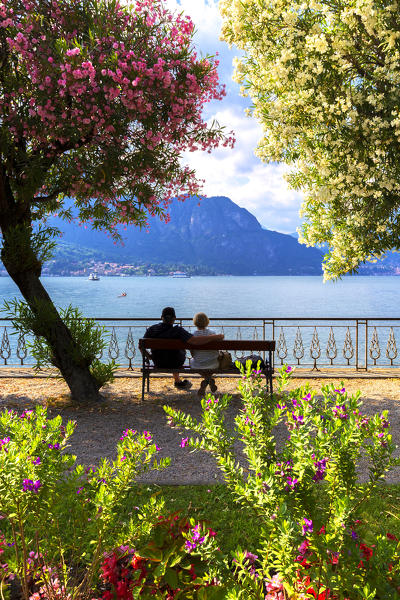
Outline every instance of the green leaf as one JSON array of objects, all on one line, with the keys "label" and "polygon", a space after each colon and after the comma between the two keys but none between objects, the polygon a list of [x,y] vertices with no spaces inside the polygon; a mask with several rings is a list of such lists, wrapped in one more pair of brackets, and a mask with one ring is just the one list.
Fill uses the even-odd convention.
[{"label": "green leaf", "polygon": [[[203,597],[208,599],[209,600],[225,600],[227,591],[227,588],[224,586],[207,586],[209,587],[199,589],[199,592],[203,591],[202,590],[206,591],[206,596]],[[199,598],[201,597],[199,594]]]},{"label": "green leaf", "polygon": [[163,553],[161,549],[156,546],[153,542],[151,542],[142,550],[141,551],[141,555],[143,558],[147,558],[156,562],[162,561],[163,557]]},{"label": "green leaf", "polygon": [[167,568],[164,576],[165,580],[170,587],[174,590],[178,587],[179,583],[179,580],[177,574],[175,570],[170,568]]}]

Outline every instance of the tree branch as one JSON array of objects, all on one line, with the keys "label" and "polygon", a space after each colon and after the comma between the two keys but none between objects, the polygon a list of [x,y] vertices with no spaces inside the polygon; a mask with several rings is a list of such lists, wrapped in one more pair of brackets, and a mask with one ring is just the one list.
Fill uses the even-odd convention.
[{"label": "tree branch", "polygon": [[33,202],[36,203],[43,203],[56,199],[57,197],[62,191],[63,190],[59,189],[57,190],[56,190],[52,193],[46,196],[36,196],[33,198]]}]

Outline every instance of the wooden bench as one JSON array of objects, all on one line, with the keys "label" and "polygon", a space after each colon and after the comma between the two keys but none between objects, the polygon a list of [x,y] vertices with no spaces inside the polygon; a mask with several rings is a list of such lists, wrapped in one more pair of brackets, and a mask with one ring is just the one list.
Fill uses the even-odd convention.
[{"label": "wooden bench", "polygon": [[[183,374],[194,373],[201,374],[200,369],[193,369],[188,365],[184,365],[178,368],[160,368],[153,365],[150,350],[210,350],[239,351],[247,354],[262,353],[266,354],[265,359],[266,367],[262,372],[266,379],[266,386],[271,395],[273,391],[272,374],[273,376],[273,367],[272,354],[275,349],[275,341],[261,340],[220,340],[202,345],[191,345],[180,340],[155,338],[143,338],[139,340],[139,348],[142,354],[142,402],[144,398],[146,383],[147,381],[147,392],[149,392],[150,383],[150,377],[152,373],[172,373],[176,370]],[[238,369],[233,368],[223,370],[217,369],[212,372],[218,374],[232,373],[239,375]],[[233,356],[233,364],[236,358]]]}]

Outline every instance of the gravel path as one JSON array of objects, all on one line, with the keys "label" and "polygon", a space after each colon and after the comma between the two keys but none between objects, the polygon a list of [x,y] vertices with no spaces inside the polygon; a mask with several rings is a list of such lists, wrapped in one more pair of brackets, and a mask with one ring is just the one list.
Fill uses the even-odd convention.
[{"label": "gravel path", "polygon": [[[140,400],[140,379],[118,378],[115,383],[106,387],[104,392],[105,400],[99,407],[77,408],[70,404],[65,384],[56,380],[42,379],[10,379],[0,378],[0,410],[4,408],[27,408],[39,403],[48,406],[50,417],[60,413],[64,421],[71,419],[77,423],[70,450],[77,455],[78,461],[88,465],[97,463],[104,457],[114,458],[116,445],[122,431],[127,428],[150,431],[161,449],[160,456],[171,456],[171,467],[162,471],[147,474],[140,480],[165,484],[208,484],[222,480],[213,458],[205,452],[193,452],[180,448],[180,439],[188,434],[168,426],[162,406],[166,404],[185,411],[198,418],[200,414],[200,403],[196,393],[200,380],[193,379],[193,388],[188,392],[174,390],[170,379],[158,378],[151,381],[151,391],[142,404]],[[344,383],[349,391],[362,390],[365,413],[369,414],[388,409],[394,442],[400,445],[400,381],[395,379],[375,380],[358,380],[352,379]],[[237,380],[221,379],[217,381],[220,392],[233,394],[233,400],[227,414],[227,421],[231,424],[240,407],[240,398],[235,392]],[[387,476],[387,483],[400,483],[400,467]],[[276,432],[278,442],[284,440],[286,433],[283,427]],[[313,389],[319,389],[326,381],[310,381]],[[366,466],[361,464],[360,479],[365,480],[367,473]],[[292,387],[302,384],[302,380],[293,380]]]}]

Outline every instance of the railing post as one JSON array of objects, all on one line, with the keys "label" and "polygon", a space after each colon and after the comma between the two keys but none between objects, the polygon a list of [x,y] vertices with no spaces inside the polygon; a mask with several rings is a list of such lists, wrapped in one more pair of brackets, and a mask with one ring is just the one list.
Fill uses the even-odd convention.
[{"label": "railing post", "polygon": [[359,321],[360,320],[356,319],[356,327],[355,334],[356,338],[355,342],[356,348],[356,358],[355,363],[356,361],[356,371],[360,370],[359,365]]},{"label": "railing post", "polygon": [[[265,319],[263,319],[262,332],[262,339],[265,340],[266,338],[266,334]],[[265,351],[263,351],[263,359],[265,363]]]},{"label": "railing post", "polygon": [[[356,319],[356,371],[368,371],[368,319]],[[360,361],[362,361],[362,353],[361,344],[362,336],[365,339],[363,340],[364,346],[364,357],[363,355],[364,364],[360,364]],[[362,327],[364,327],[364,336],[363,336],[361,331]]]},{"label": "railing post", "polygon": [[[272,340],[275,340],[275,319],[272,319]],[[275,353],[276,352],[272,352],[272,366],[271,364],[272,369],[274,369]]]}]

